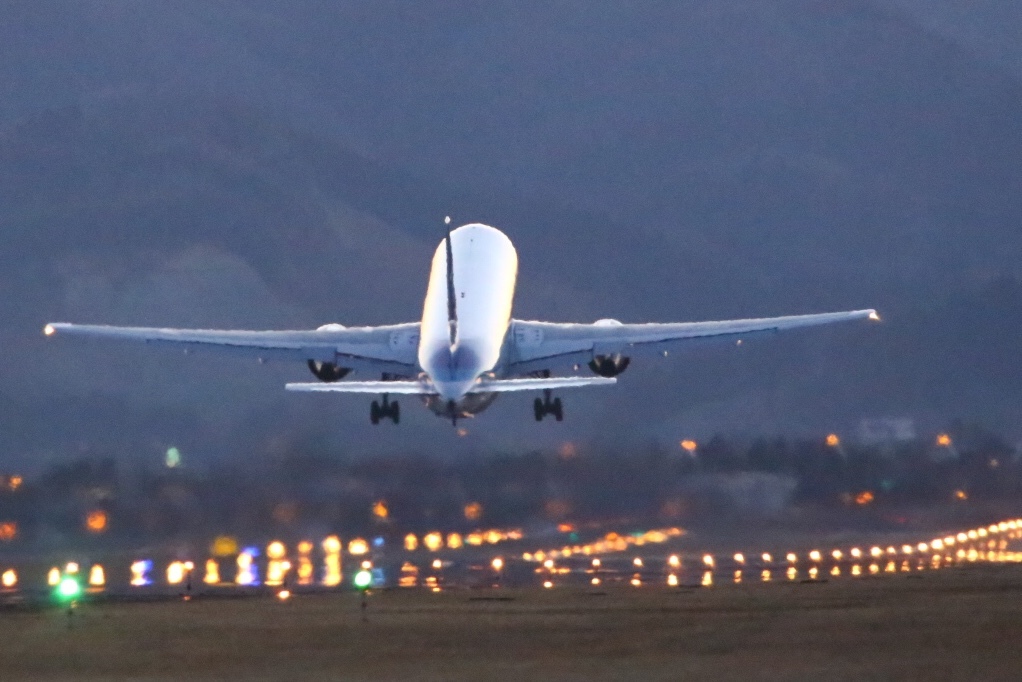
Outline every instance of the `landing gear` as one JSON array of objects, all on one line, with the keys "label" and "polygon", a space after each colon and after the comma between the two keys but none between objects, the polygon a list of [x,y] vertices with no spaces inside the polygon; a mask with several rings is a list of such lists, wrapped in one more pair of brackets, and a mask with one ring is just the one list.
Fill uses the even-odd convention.
[{"label": "landing gear", "polygon": [[386,394],[384,394],[382,404],[374,400],[371,404],[370,413],[370,420],[373,425],[377,425],[381,420],[389,418],[395,424],[400,423],[400,410],[398,401],[391,402]]},{"label": "landing gear", "polygon": [[558,422],[563,421],[563,410],[560,398],[551,399],[551,390],[544,390],[544,399],[536,398],[534,401],[534,416],[536,421],[542,421],[546,415],[553,415]]}]

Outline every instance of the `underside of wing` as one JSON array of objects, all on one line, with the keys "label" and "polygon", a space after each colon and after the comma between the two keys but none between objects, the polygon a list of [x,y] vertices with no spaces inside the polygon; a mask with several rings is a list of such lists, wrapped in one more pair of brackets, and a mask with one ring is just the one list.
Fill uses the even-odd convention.
[{"label": "underside of wing", "polygon": [[514,354],[511,368],[516,372],[526,371],[548,359],[566,357],[590,358],[596,355],[610,355],[628,352],[632,349],[644,346],[664,347],[673,342],[734,338],[798,328],[867,319],[880,319],[874,309],[856,311],[723,321],[675,323],[625,324],[612,320],[605,320],[593,324],[553,323],[514,320],[513,327]]},{"label": "underside of wing", "polygon": [[344,327],[340,325],[329,325],[313,330],[277,331],[212,330],[82,325],[63,323],[49,323],[44,329],[44,335],[51,337],[72,336],[136,342],[181,348],[185,350],[205,350],[236,353],[262,359],[311,360],[341,364],[351,367],[362,365],[377,367],[393,366],[405,370],[415,367],[420,324],[413,323],[376,327]]}]

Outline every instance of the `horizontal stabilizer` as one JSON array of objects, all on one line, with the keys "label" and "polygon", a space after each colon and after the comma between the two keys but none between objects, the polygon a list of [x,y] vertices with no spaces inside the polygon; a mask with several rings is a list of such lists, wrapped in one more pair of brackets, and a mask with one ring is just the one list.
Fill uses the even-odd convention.
[{"label": "horizontal stabilizer", "polygon": [[[428,383],[417,381],[341,381],[333,383],[314,382],[306,383],[288,383],[285,388],[290,391],[384,394],[437,395],[438,391]],[[593,377],[569,377],[527,378],[492,380],[481,380],[468,389],[467,393],[487,393],[612,385],[616,383],[616,378]]]},{"label": "horizontal stabilizer", "polygon": [[286,390],[302,392],[326,392],[384,394],[436,395],[437,391],[429,385],[418,381],[342,381],[334,383],[289,383],[285,385]]},{"label": "horizontal stabilizer", "polygon": [[616,379],[596,376],[590,377],[567,377],[527,378],[481,381],[468,392],[473,393],[482,393],[503,392],[565,388],[612,385],[616,383]]}]

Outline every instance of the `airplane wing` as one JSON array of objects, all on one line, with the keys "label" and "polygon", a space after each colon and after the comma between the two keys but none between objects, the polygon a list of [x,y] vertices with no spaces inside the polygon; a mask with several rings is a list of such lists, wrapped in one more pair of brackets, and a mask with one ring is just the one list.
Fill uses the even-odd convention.
[{"label": "airplane wing", "polygon": [[408,370],[417,367],[418,322],[376,327],[345,327],[341,325],[327,325],[315,330],[276,331],[216,330],[128,327],[50,323],[43,328],[46,336],[78,336],[138,342],[182,348],[187,351],[206,350],[237,353],[261,359],[314,360],[355,368],[388,368]]},{"label": "airplane wing", "polygon": [[643,347],[663,350],[673,343],[692,342],[696,340],[739,339],[753,335],[811,326],[865,319],[880,320],[874,309],[768,318],[705,322],[633,324],[625,324],[610,319],[591,324],[555,323],[513,320],[514,355],[509,369],[516,374],[543,368],[552,360],[587,361],[594,355],[626,354]]}]

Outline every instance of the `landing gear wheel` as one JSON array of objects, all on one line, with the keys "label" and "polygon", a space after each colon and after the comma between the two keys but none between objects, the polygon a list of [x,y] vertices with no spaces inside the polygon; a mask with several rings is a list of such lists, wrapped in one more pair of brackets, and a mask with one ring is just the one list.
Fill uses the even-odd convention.
[{"label": "landing gear wheel", "polygon": [[533,405],[534,416],[537,421],[542,421],[546,415],[553,415],[558,422],[563,421],[563,407],[560,398],[551,399],[550,391],[544,391],[545,395],[543,399],[535,398]]},{"label": "landing gear wheel", "polygon": [[377,425],[379,423],[381,414],[380,407],[377,401],[373,400],[371,404],[370,413],[370,420],[373,425]]},{"label": "landing gear wheel", "polygon": [[395,401],[392,403],[391,412],[390,416],[391,416],[392,421],[396,426],[400,421],[400,412],[399,403]]}]

